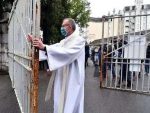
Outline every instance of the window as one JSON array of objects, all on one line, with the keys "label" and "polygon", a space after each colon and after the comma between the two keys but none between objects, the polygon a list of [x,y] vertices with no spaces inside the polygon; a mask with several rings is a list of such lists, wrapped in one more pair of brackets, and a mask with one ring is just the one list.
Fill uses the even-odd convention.
[{"label": "window", "polygon": [[124,26],[127,28],[129,28],[129,26]]},{"label": "window", "polygon": [[135,6],[132,6],[132,10],[135,10]]},{"label": "window", "polygon": [[141,9],[143,10],[144,9],[144,5],[143,4]]},{"label": "window", "polygon": [[146,9],[150,9],[150,5],[146,5]]},{"label": "window", "polygon": [[130,9],[130,7],[125,7],[125,11],[129,11]]}]

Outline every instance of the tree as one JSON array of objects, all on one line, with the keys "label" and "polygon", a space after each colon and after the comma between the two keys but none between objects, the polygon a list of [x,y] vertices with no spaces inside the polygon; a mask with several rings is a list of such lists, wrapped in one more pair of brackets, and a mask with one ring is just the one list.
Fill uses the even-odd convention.
[{"label": "tree", "polygon": [[0,1],[0,2],[0,20],[2,17],[3,10],[2,1]]},{"label": "tree", "polygon": [[[55,43],[61,40],[60,29],[62,21],[64,18],[69,17],[73,18],[78,23],[80,27],[86,27],[87,25],[88,20],[89,22],[89,17],[90,13],[89,6],[90,4],[86,1],[88,0],[41,0],[41,28],[43,31],[44,43]],[[6,12],[6,8],[9,3],[11,4],[15,1],[13,0],[0,0],[0,18],[2,18],[2,14],[5,10]]]},{"label": "tree", "polygon": [[41,15],[41,27],[43,31],[44,37],[44,43],[55,43],[61,40],[60,29],[62,21],[64,18],[69,17],[74,18],[77,23],[78,23],[80,27],[86,27],[87,25],[88,20],[89,22],[89,17],[90,13],[89,6],[90,4],[86,1],[88,0],[41,0],[42,14]]},{"label": "tree", "polygon": [[69,10],[70,8],[69,12],[69,16],[75,19],[77,23],[78,23],[80,27],[86,27],[87,25],[88,20],[89,22],[90,8],[90,4],[91,3],[87,2],[87,0],[70,0],[70,1],[69,5],[70,3],[69,7],[70,6]]},{"label": "tree", "polygon": [[11,4],[12,5],[14,1],[15,0],[0,0],[0,19],[4,18],[3,17],[3,13],[6,12],[10,12],[11,9],[8,8],[8,5]]},{"label": "tree", "polygon": [[43,1],[43,0],[41,2],[41,27],[43,31],[44,39],[44,43],[54,43],[59,41],[60,39],[61,41],[60,30],[62,19],[68,16],[68,10],[65,10],[66,7],[68,9],[66,5],[67,1],[68,0],[47,0]]}]

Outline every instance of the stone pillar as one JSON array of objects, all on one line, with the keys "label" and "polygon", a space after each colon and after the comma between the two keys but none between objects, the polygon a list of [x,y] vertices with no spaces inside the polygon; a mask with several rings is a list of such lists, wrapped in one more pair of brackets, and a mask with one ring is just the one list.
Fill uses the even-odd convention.
[{"label": "stone pillar", "polygon": [[7,55],[8,51],[8,23],[9,13],[8,12],[4,12],[3,15],[3,19],[0,20],[0,71],[7,71],[8,73],[8,53]]}]

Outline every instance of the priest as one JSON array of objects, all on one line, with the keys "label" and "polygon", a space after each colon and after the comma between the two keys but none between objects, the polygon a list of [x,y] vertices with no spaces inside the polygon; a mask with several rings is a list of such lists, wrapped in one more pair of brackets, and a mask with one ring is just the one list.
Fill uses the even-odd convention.
[{"label": "priest", "polygon": [[63,40],[62,40],[58,43],[51,45],[46,45],[42,43],[42,41],[30,35],[28,37],[29,40],[32,41],[33,46],[38,48],[43,51],[40,51],[40,59],[42,60],[47,59],[50,71],[51,71],[56,74],[51,76],[54,76],[54,113],[84,113],[84,89],[85,69],[84,65],[85,59],[85,39],[80,36],[74,20],[70,18],[65,18],[62,23],[62,25],[60,29],[61,33],[64,38]]}]

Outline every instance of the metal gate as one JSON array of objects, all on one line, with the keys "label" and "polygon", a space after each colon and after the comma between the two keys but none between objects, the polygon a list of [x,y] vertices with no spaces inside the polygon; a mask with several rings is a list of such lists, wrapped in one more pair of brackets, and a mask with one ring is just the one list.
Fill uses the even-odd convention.
[{"label": "metal gate", "polygon": [[124,12],[124,14],[112,15],[111,17],[110,15],[102,17],[102,38],[100,41],[100,50],[101,55],[100,66],[100,86],[104,88],[107,88],[121,90],[136,92],[144,94],[150,94],[150,12],[149,15],[145,8],[144,14],[142,11],[139,15],[136,15],[136,11],[134,10],[128,10],[128,12]]},{"label": "metal gate", "polygon": [[40,27],[40,1],[38,0],[15,0],[10,16],[9,21],[8,41],[8,45],[9,65],[9,73],[14,90],[22,113],[37,113],[38,111],[38,50],[30,46],[32,45],[27,41],[27,34],[31,33],[36,36],[41,36],[39,35]]}]

